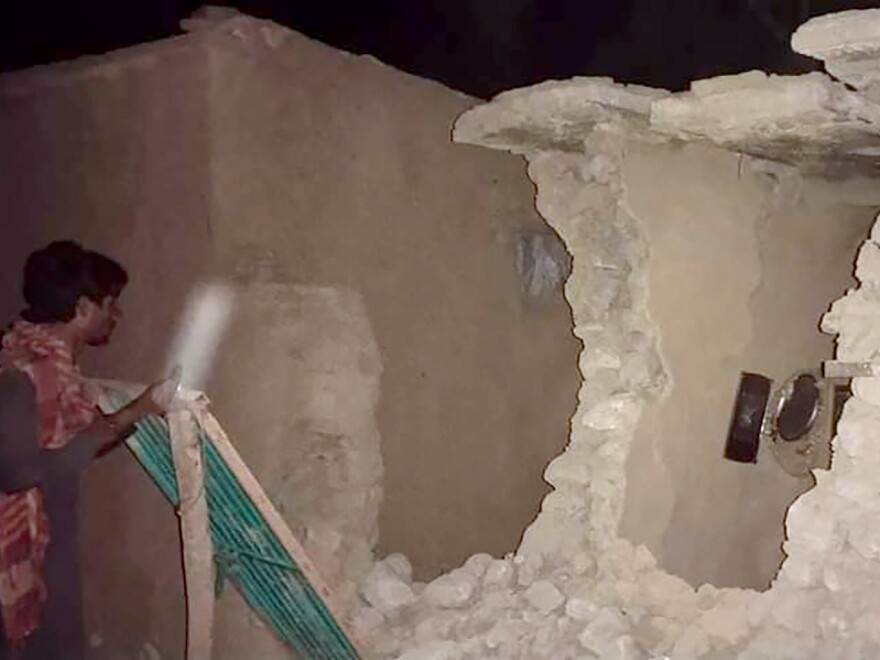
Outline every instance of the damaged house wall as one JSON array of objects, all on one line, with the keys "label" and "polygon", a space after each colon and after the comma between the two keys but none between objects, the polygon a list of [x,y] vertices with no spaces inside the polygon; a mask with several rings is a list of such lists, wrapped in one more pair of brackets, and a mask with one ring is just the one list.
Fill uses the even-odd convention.
[{"label": "damaged house wall", "polygon": [[[695,379],[752,367],[776,375],[827,355],[828,344],[814,333],[817,316],[848,284],[853,246],[878,202],[872,181],[853,180],[853,172],[871,171],[877,133],[875,108],[863,96],[821,74],[780,78],[754,73],[698,83],[680,96],[596,78],[550,83],[506,94],[461,116],[456,125],[456,140],[522,154],[537,190],[536,209],[560,235],[574,258],[565,292],[582,349],[577,364],[583,377],[568,447],[546,467],[545,478],[552,488],[513,556],[473,555],[459,567],[426,583],[398,553],[369,567],[353,605],[354,622],[376,657],[418,660],[481,658],[753,659],[877,657],[880,653],[880,535],[877,528],[880,415],[877,378],[859,378],[839,426],[831,469],[815,471],[817,485],[792,504],[786,518],[785,563],[767,591],[697,585],[675,576],[667,567],[698,583],[708,573],[722,580],[765,584],[780,536],[759,539],[750,524],[766,529],[802,484],[770,484],[766,453],[758,466],[723,466],[720,452],[735,383]],[[357,276],[402,281],[387,269],[419,241],[385,244],[348,226],[331,240],[327,217],[300,236],[283,210],[282,197],[328,186],[320,201],[362,222],[388,219],[387,207],[367,214],[338,200],[341,191],[363,184],[362,200],[418,202],[406,195],[429,178],[418,166],[436,162],[413,156],[386,198],[374,192],[375,162],[359,163],[355,153],[331,171],[344,186],[333,188],[272,140],[311,138],[283,120],[299,108],[284,94],[273,96],[266,89],[287,78],[264,74],[264,54],[307,43],[272,25],[233,17],[232,22],[197,22],[210,55],[208,90],[210,127],[210,176],[185,182],[207,195],[211,211],[194,235],[210,230],[212,272],[233,276],[254,295],[252,312],[274,327],[264,352],[291,351],[276,369],[302,368],[297,392],[312,404],[295,433],[363,437],[368,449],[378,426],[386,450],[382,390],[377,425],[367,405],[331,430],[323,404],[354,381],[363,403],[376,397],[376,347],[381,359],[383,385],[393,364],[371,290],[357,299],[362,286],[300,287],[302,260],[332,245],[340,261],[370,263]],[[876,360],[880,352],[880,230],[875,229],[858,253],[858,287],[844,294],[824,318],[823,331],[838,335],[837,356],[844,361]],[[128,656],[179,653],[179,595],[135,583],[126,600],[93,602],[92,610],[114,606]],[[777,513],[718,504],[719,514],[749,542],[750,559],[722,569],[696,554],[717,529],[705,510],[719,491],[733,499],[754,485],[773,497]],[[363,149],[404,154],[447,153],[439,137],[432,150],[402,129],[399,117],[370,96],[351,112],[372,118]],[[847,35],[852,49],[821,46],[838,71],[856,71],[870,93],[871,28],[880,22],[876,11],[816,26]],[[267,635],[254,634],[227,590],[221,633],[230,656],[285,657]],[[479,167],[500,162],[462,147],[462,170],[474,187],[454,192],[470,204],[506,202]],[[151,540],[168,551],[146,559],[143,568],[158,584],[178,584],[172,521]],[[325,360],[296,354],[302,340],[335,327],[317,346],[356,345],[357,351]],[[290,328],[284,307],[271,322],[271,302],[280,289],[292,307],[305,306],[321,327]],[[33,149],[19,128],[5,137],[37,172],[52,144]],[[722,315],[711,295],[681,301],[684,294],[723,280],[733,314]],[[66,201],[92,212],[104,202],[98,187],[69,186]],[[452,329],[424,310],[425,323],[407,331],[439,343]],[[8,194],[37,220],[61,213],[50,195],[31,210],[11,184]],[[440,223],[432,217],[432,248],[473,227]],[[193,266],[176,286],[133,295],[180,298],[199,271]],[[718,322],[724,320],[724,346],[693,348]],[[98,245],[112,250],[127,233],[109,224],[94,235],[116,237]],[[215,388],[234,407],[236,385],[223,378]],[[461,277],[435,265],[444,293]],[[110,567],[122,577],[130,567],[107,546]],[[706,442],[675,433],[683,428],[718,442],[711,456]],[[238,59],[224,50],[231,37],[234,48],[263,47]],[[136,495],[147,516],[168,508]],[[425,282],[404,291],[408,312]],[[237,328],[230,338],[246,346],[251,328]],[[327,548],[334,536],[317,529],[313,541]],[[133,265],[146,258],[139,242],[130,246]],[[17,239],[24,248],[37,234],[24,229]],[[121,656],[107,641],[95,654]],[[807,30],[799,43],[806,51],[816,46]],[[517,206],[528,193],[510,183]],[[119,118],[113,138],[131,134]],[[59,165],[48,180],[69,181]],[[482,273],[498,277],[501,258]],[[316,186],[295,189],[298,176]],[[674,397],[689,392],[683,411]],[[443,537],[425,526],[432,543]],[[244,425],[240,409],[229,420]],[[333,127],[344,134],[354,122]]]},{"label": "damaged house wall", "polygon": [[[663,304],[650,303],[651,258],[691,250],[662,239],[662,222],[635,217],[624,173],[631,143],[662,144],[667,134],[790,164],[787,168],[758,160],[746,162],[776,179],[769,206],[747,203],[737,210],[746,232],[728,225],[721,236],[741,238],[730,246],[751,268],[752,295],[737,294],[736,306],[758,312],[773,300],[767,281],[771,276],[788,285],[813,276],[799,258],[817,254],[820,240],[837,253],[856,237],[856,226],[839,233],[829,219],[847,218],[864,230],[867,208],[878,205],[873,176],[872,144],[879,132],[871,103],[880,62],[880,9],[816,19],[800,30],[794,41],[800,52],[819,53],[832,73],[843,70],[854,91],[821,74],[776,79],[759,73],[695,83],[691,92],[677,96],[602,79],[577,79],[508,92],[463,116],[456,125],[455,139],[526,155],[540,213],[558,230],[573,255],[573,270],[566,287],[578,337],[585,343],[579,362],[584,379],[568,448],[547,467],[546,478],[554,487],[513,558],[472,557],[461,567],[425,585],[412,583],[413,598],[394,604],[371,582],[406,583],[395,556],[379,563],[361,592],[370,604],[361,619],[373,622],[377,654],[407,660],[482,658],[740,658],[744,659],[869,658],[880,654],[878,583],[880,572],[877,516],[878,486],[878,388],[880,257],[878,224],[859,250],[855,273],[859,285],[845,292],[822,318],[822,332],[837,335],[836,357],[845,362],[873,364],[852,382],[854,397],[846,404],[833,445],[831,468],[813,470],[816,486],[793,502],[785,521],[784,563],[767,591],[690,585],[658,567],[653,553],[618,536],[617,527],[624,508],[625,463],[644,414],[675,389],[676,355],[661,355],[665,330],[648,312],[663,316]],[[749,360],[758,359],[772,331],[758,322],[735,338]],[[779,298],[782,307],[800,316],[819,303],[796,289],[793,299]],[[774,235],[788,237],[786,250],[770,259],[753,243]],[[815,357],[823,355],[822,341],[803,329],[794,341]],[[815,235],[791,228],[798,214],[825,223]],[[717,264],[681,264],[689,274],[718,272]],[[824,257],[819,262],[845,286],[847,276]],[[782,369],[789,358],[763,354],[769,365]],[[789,196],[799,178],[810,191],[805,196]]]},{"label": "damaged house wall", "polygon": [[[132,279],[121,305],[127,322],[120,323],[114,342],[104,350],[87,353],[86,371],[145,382],[160,375],[180,312],[191,288],[204,277],[211,264],[211,236],[207,229],[209,212],[209,148],[205,122],[207,84],[203,53],[179,38],[162,44],[138,47],[107,58],[99,58],[0,77],[0,188],[4,200],[3,289],[0,299],[4,319],[10,319],[21,309],[20,282],[22,261],[31,250],[57,238],[72,238],[116,256],[127,266]],[[128,454],[120,450],[91,465],[83,480],[81,534],[88,639],[97,646],[96,657],[135,658],[147,642],[174,655],[182,655],[185,622],[177,520],[153,482]]]},{"label": "damaged house wall", "polygon": [[379,552],[404,552],[420,576],[433,576],[483,549],[500,554],[515,546],[546,488],[540,478],[542,467],[564,444],[578,378],[571,360],[577,352],[566,307],[558,292],[549,304],[533,304],[523,295],[515,268],[515,237],[522,232],[547,232],[535,211],[522,164],[482,150],[457,148],[448,138],[454,118],[473,104],[473,100],[361,58],[351,57],[274,25],[239,17],[200,32],[208,45],[211,71],[213,230],[226,238],[218,258],[229,271],[256,253],[269,264],[277,280],[340,285],[360,293],[383,359],[382,384],[376,412],[385,471],[379,525]]},{"label": "damaged house wall", "polygon": [[780,383],[798,369],[815,368],[832,355],[832,338],[820,333],[817,322],[830,301],[853,284],[850,260],[874,219],[874,207],[850,204],[833,185],[816,178],[806,179],[784,168],[757,168],[738,155],[701,145],[631,145],[627,150],[622,171],[624,195],[621,203],[640,221],[648,243],[648,310],[661,335],[660,347],[672,386],[665,400],[644,410],[628,459],[626,471],[627,496],[620,529],[622,536],[647,545],[663,567],[697,586],[707,581],[717,586],[766,588],[782,562],[783,520],[790,502],[813,485],[813,478],[789,476],[776,462],[766,444],[755,466],[721,460],[740,371],[763,373]]},{"label": "damaged house wall", "polygon": [[[132,275],[117,343],[90,357],[87,371],[143,382],[160,374],[190,292],[209,279],[227,280],[237,287],[240,305],[207,386],[216,402],[216,414],[286,516],[315,552],[338,549],[342,565],[325,562],[322,567],[350,598],[345,581],[370,567],[363,549],[375,542],[377,510],[382,544],[409,553],[418,574],[430,575],[485,547],[499,554],[514,546],[546,490],[541,468],[564,444],[577,381],[568,309],[558,295],[536,304],[527,300],[515,268],[517,234],[548,231],[535,212],[522,164],[488,152],[449,144],[451,122],[474,100],[362,58],[351,57],[267,22],[221,13],[221,17],[187,22],[192,34],[166,42],[0,78],[4,211],[15,220],[0,261],[8,286],[0,301],[9,316],[18,311],[18,270],[28,250],[59,236],[72,237],[121,258]],[[182,653],[184,618],[176,518],[131,457],[121,452],[94,465],[85,481],[84,567],[91,654],[97,658],[177,657]],[[218,614],[221,657],[287,655],[245,612],[233,589],[226,589]],[[324,464],[304,478],[290,444]],[[377,502],[378,447],[385,473],[385,504]],[[349,512],[334,530],[322,516]],[[308,491],[324,478],[327,492]],[[295,489],[306,490],[298,511]]]}]

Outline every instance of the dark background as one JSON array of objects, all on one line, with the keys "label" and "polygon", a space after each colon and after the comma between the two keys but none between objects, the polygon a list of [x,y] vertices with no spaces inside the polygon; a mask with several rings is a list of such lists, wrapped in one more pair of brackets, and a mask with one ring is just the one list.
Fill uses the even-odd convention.
[{"label": "dark background", "polygon": [[[818,68],[817,63],[790,52],[789,37],[795,27],[811,16],[847,9],[878,7],[880,2],[853,0],[493,0],[347,0],[287,1],[277,0],[241,0],[224,3],[256,16],[270,19],[345,50],[372,55],[403,70],[440,81],[456,89],[484,98],[506,89],[573,75],[606,75],[623,81],[681,90],[693,79],[757,68],[779,73],[796,73]],[[202,4],[197,0],[97,0],[18,3],[2,0],[0,11],[0,70],[10,70],[114,49],[179,33],[178,21]]]}]

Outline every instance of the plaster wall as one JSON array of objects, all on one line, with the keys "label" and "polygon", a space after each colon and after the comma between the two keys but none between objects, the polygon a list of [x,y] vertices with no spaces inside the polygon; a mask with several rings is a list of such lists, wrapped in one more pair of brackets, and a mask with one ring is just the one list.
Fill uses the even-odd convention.
[{"label": "plaster wall", "polygon": [[[19,270],[28,251],[55,238],[70,237],[120,258],[132,277],[123,302],[127,314],[112,347],[87,357],[86,371],[137,382],[159,376],[190,292],[209,277],[234,281],[244,301],[207,387],[216,400],[215,411],[274,498],[295,526],[317,515],[322,498],[311,496],[301,512],[287,475],[279,475],[283,420],[295,401],[341,407],[345,415],[312,408],[298,417],[300,437],[354,438],[382,451],[387,476],[380,551],[404,550],[423,574],[433,574],[479,549],[502,553],[515,545],[546,491],[540,470],[565,442],[577,381],[569,313],[561,298],[536,306],[524,300],[514,268],[514,233],[547,230],[533,206],[522,162],[448,143],[451,123],[473,100],[362,58],[348,56],[284,30],[280,40],[248,42],[239,32],[201,34],[0,79],[0,184],[7,221],[2,250],[0,308],[8,319],[18,311]],[[97,463],[84,480],[83,568],[93,658],[181,657],[185,624],[176,517],[129,455],[119,452]],[[224,592],[218,637],[231,658],[243,647],[283,655],[268,635],[250,635],[253,625],[233,591]],[[378,503],[376,495],[357,504],[366,514],[364,538],[370,540]],[[335,538],[317,528],[312,541],[326,548]],[[304,291],[323,291],[337,303],[320,304]],[[268,413],[255,422],[244,408],[250,404]],[[362,550],[353,549],[351,566],[366,565]],[[349,355],[333,352],[340,342],[356,349]],[[275,289],[290,293],[273,309]],[[253,387],[262,373],[273,387]],[[367,462],[371,480],[382,466]],[[321,360],[328,349],[339,360]]]},{"label": "plaster wall", "polygon": [[[2,289],[0,303],[4,319],[11,319],[20,309],[20,271],[26,254],[37,247],[57,238],[71,238],[117,257],[129,268],[131,281],[122,304],[124,318],[112,345],[86,355],[85,371],[139,382],[158,377],[183,300],[210,263],[208,184],[208,137],[204,123],[207,81],[203,53],[183,39],[159,45],[132,49],[113,56],[6,76],[0,80],[0,193],[3,199]],[[148,641],[172,658],[181,656],[185,623],[176,518],[153,483],[128,454],[119,450],[92,465],[83,480],[81,541],[88,632],[97,657],[136,657]]]},{"label": "plaster wall", "polygon": [[[650,301],[656,273],[651,237],[661,236],[630,199],[627,159],[640,157],[627,132],[609,122],[593,128],[583,142],[583,153],[533,148],[535,134],[557,136],[559,131],[512,131],[509,125],[529,124],[528,103],[507,114],[501,97],[471,122],[457,124],[456,139],[510,149],[509,137],[526,136],[512,148],[526,152],[539,211],[560,233],[573,255],[573,269],[565,289],[583,349],[578,362],[583,376],[569,447],[546,468],[545,477],[554,487],[513,558],[471,557],[463,566],[423,586],[413,584],[416,602],[394,603],[368,581],[362,592],[370,606],[362,614],[386,624],[373,628],[374,647],[381,657],[421,660],[437,657],[472,658],[747,658],[848,658],[877,656],[876,622],[877,600],[876,458],[877,384],[874,378],[856,378],[839,427],[830,470],[815,470],[817,485],[795,501],[786,515],[785,561],[768,591],[691,585],[662,568],[648,548],[618,535],[622,515],[632,516],[634,498],[626,490],[636,440],[645,429],[645,411],[660,409],[675,391],[682,364],[662,353],[666,329],[653,316]],[[800,194],[800,176],[790,169],[739,159],[737,173],[752,171],[770,196],[761,219],[788,205],[809,204],[823,221],[829,212],[858,221],[877,202],[871,181],[805,182]],[[878,231],[875,227],[856,259],[859,287],[849,289],[822,318],[822,330],[838,333],[836,358],[862,361],[877,356]],[[723,224],[714,228],[744,263],[762,266],[762,257],[747,233]],[[687,272],[690,280],[666,282],[699,293],[699,279],[725,270],[707,263]],[[390,558],[377,564],[372,579],[392,584],[400,582]],[[647,496],[675,499],[676,493],[654,473]],[[690,173],[718,196],[726,191],[714,174],[701,177],[702,169]],[[701,257],[706,252],[668,244],[665,256]],[[681,223],[710,244],[716,239],[695,227],[696,219],[684,212]],[[762,542],[745,532],[740,549],[758,553]],[[726,209],[745,223],[753,211],[748,203]],[[697,200],[713,196],[701,187],[681,186]],[[761,277],[752,278],[752,299],[762,299]],[[725,155],[703,151],[703,168]],[[763,263],[767,288],[779,271]],[[753,338],[730,346],[745,355]],[[676,151],[663,165],[677,170]],[[688,455],[674,455],[669,462],[688,460]],[[695,322],[712,327],[699,312]],[[676,209],[671,203],[647,211]],[[800,306],[780,304],[791,314]],[[673,183],[657,175],[652,183]],[[741,329],[722,336],[737,338]],[[750,306],[734,300],[739,310]]]},{"label": "plaster wall", "polygon": [[776,463],[768,446],[762,447],[757,464],[738,464],[721,458],[741,370],[761,373],[780,383],[797,369],[815,367],[832,356],[832,338],[819,332],[818,323],[829,302],[854,284],[850,259],[873,222],[874,207],[849,205],[826,181],[806,181],[781,169],[770,175],[748,166],[736,154],[696,145],[681,146],[631,146],[623,167],[626,206],[641,222],[650,245],[648,311],[661,332],[660,346],[672,386],[666,399],[645,409],[627,464],[627,497],[620,530],[625,537],[648,546],[664,568],[696,585],[767,587],[782,562],[783,521],[790,502],[813,485],[812,477],[792,477]]},{"label": "plaster wall", "polygon": [[453,145],[449,138],[452,122],[473,101],[431,82],[406,76],[368,59],[349,56],[289,32],[280,43],[265,43],[258,32],[243,31],[241,41],[222,34],[210,34],[213,232],[222,238],[218,254],[224,272],[249,274],[248,263],[259,260],[277,281],[340,286],[359,292],[381,353],[383,368],[377,415],[385,473],[378,553],[402,552],[410,558],[418,577],[431,577],[481,550],[502,555],[515,546],[547,489],[540,476],[544,466],[565,444],[578,381],[569,311],[560,295],[549,304],[530,304],[521,293],[514,267],[514,238],[517,232],[547,230],[534,209],[532,187],[526,184],[524,163],[478,149]]}]

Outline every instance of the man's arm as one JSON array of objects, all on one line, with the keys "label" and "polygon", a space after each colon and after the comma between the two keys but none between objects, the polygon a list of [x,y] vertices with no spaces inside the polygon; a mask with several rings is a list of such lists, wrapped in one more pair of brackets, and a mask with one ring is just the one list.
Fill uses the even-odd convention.
[{"label": "man's arm", "polygon": [[35,389],[27,376],[20,371],[9,369],[0,372],[0,491],[11,493],[38,485],[42,480],[45,467],[41,458],[37,438],[38,421],[36,395]]},{"label": "man's arm", "polygon": [[0,491],[7,493],[17,492],[39,485],[48,473],[58,470],[81,470],[97,455],[101,448],[113,443],[117,435],[113,427],[102,417],[63,447],[56,449],[40,449],[37,434],[39,424],[36,391],[27,375],[17,370],[10,369],[0,372]]}]

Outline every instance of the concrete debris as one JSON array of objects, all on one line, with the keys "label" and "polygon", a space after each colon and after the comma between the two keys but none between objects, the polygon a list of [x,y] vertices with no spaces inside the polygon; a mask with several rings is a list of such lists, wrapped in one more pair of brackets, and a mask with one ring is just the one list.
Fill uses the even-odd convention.
[{"label": "concrete debris", "polygon": [[812,163],[830,160],[861,162],[870,169],[875,154],[880,152],[880,109],[872,102],[822,73],[816,72],[800,76],[769,76],[760,72],[751,72],[692,83],[691,91],[656,101],[651,108],[651,128],[684,140],[702,139],[724,148],[789,163]]},{"label": "concrete debris", "polygon": [[[658,348],[658,332],[646,311],[646,270],[648,254],[639,222],[627,212],[620,174],[627,139],[612,122],[600,127],[591,108],[578,115],[564,115],[567,94],[586,93],[582,81],[567,87],[555,83],[538,90],[551,101],[543,113],[524,118],[539,103],[534,89],[509,95],[463,115],[456,138],[528,155],[529,173],[537,188],[537,207],[573,256],[573,270],[564,288],[584,350],[579,361],[583,382],[568,448],[547,467],[547,480],[554,486],[514,556],[495,559],[479,554],[451,573],[438,577],[420,592],[407,582],[409,571],[393,572],[399,558],[378,563],[381,573],[367,580],[393,580],[403,596],[390,607],[373,594],[370,606],[388,616],[374,632],[372,650],[377,658],[563,658],[772,659],[880,657],[880,526],[875,519],[880,506],[880,442],[880,378],[857,379],[841,420],[830,471],[815,471],[817,485],[793,504],[786,520],[785,562],[769,591],[692,586],[660,569],[650,552],[617,536],[623,504],[625,464],[641,409],[667,392],[669,379]],[[715,114],[727,102],[748,115],[753,94],[777,101],[775,113],[791,110],[795,129],[800,121],[794,111],[799,102],[820,110],[816,124],[832,145],[837,121],[821,113],[862,106],[849,92],[820,74],[789,79],[752,74],[697,84],[684,98],[648,96],[625,111],[644,120],[645,104],[654,103],[650,113],[670,125],[676,120],[700,131],[699,112],[713,108],[700,120],[748,140],[747,120]],[[880,221],[859,254],[856,274],[861,284],[835,303],[822,322],[823,331],[837,335],[837,359],[852,361],[879,359],[880,350]],[[588,90],[604,95],[613,84],[605,81]],[[361,589],[365,595],[382,589]]]},{"label": "concrete debris", "polygon": [[577,77],[567,81],[550,81],[500,94],[489,104],[479,106],[462,116],[456,123],[454,130],[454,141],[481,144],[518,153],[526,153],[543,150],[580,151],[585,135],[598,125],[624,125],[631,131],[638,127],[646,128],[652,100],[670,95],[666,91],[635,85],[619,85],[609,78]]},{"label": "concrete debris", "polygon": [[874,101],[880,100],[880,9],[846,11],[814,18],[797,28],[790,42],[794,51],[823,61],[826,69],[835,78],[852,86]]},{"label": "concrete debris", "polygon": [[415,601],[415,596],[411,584],[397,575],[391,567],[385,562],[377,562],[361,584],[360,593],[363,599],[382,614],[392,614],[398,609]]},{"label": "concrete debris", "polygon": [[483,577],[483,586],[488,589],[497,588],[506,588],[510,586],[515,576],[515,570],[511,561],[499,560],[494,560],[488,567]]},{"label": "concrete debris", "polygon": [[400,553],[394,553],[384,558],[383,563],[400,579],[407,582],[412,582],[412,568],[411,564],[406,556]]},{"label": "concrete debris", "polygon": [[524,593],[524,597],[530,606],[536,609],[545,615],[549,614],[562,605],[565,601],[565,596],[554,586],[552,582],[545,580],[541,580],[532,584]]},{"label": "concrete debris", "polygon": [[[583,379],[567,449],[549,464],[544,477],[553,488],[514,554],[498,559],[482,553],[426,585],[414,581],[409,560],[398,553],[373,563],[381,470],[377,435],[361,446],[344,440],[354,434],[320,399],[308,402],[318,423],[301,445],[307,453],[333,454],[341,470],[319,481],[352,497],[340,499],[339,519],[327,526],[324,510],[302,520],[306,543],[318,554],[342,557],[337,567],[327,564],[352,594],[351,622],[375,658],[410,660],[640,658],[680,660],[851,658],[880,658],[880,441],[880,378],[858,378],[839,424],[831,470],[815,472],[816,486],[791,505],[786,521],[785,561],[769,591],[704,587],[697,589],[660,569],[649,551],[617,536],[625,494],[625,465],[642,409],[668,392],[670,379],[659,348],[659,332],[647,312],[648,247],[639,221],[628,210],[621,172],[628,145],[634,140],[698,140],[811,170],[835,171],[842,166],[863,166],[880,153],[880,105],[873,104],[873,58],[880,42],[880,9],[815,19],[797,31],[794,48],[825,60],[829,72],[858,89],[853,90],[821,73],[772,77],[758,71],[695,82],[688,93],[675,94],[593,78],[556,81],[506,93],[464,114],[455,125],[455,140],[525,155],[537,191],[536,206],[574,259],[564,289],[583,350],[578,362]],[[837,360],[880,360],[880,221],[859,252],[855,273],[860,283],[832,306],[821,322],[823,331],[837,336]],[[240,19],[222,12],[197,18],[208,24],[231,24]],[[364,401],[359,414],[372,410],[373,401]],[[378,367],[366,375],[378,379]]]},{"label": "concrete debris", "polygon": [[[794,50],[823,60],[829,75],[817,72],[796,76],[769,75],[759,70],[695,81],[687,92],[673,94],[663,90],[620,84],[609,78],[576,77],[565,81],[550,81],[500,94],[488,103],[477,106],[459,118],[454,129],[454,140],[527,155],[548,152],[584,153],[584,141],[595,131],[624,133],[631,139],[660,142],[672,139],[708,142],[729,150],[794,165],[808,173],[840,174],[856,171],[873,173],[880,143],[880,9],[841,12],[812,19],[797,30],[791,40]],[[607,184],[611,177],[607,169],[609,162],[601,152],[581,167],[584,180]]]},{"label": "concrete debris", "polygon": [[435,606],[443,608],[458,608],[463,607],[469,603],[474,593],[478,583],[476,578],[469,572],[463,569],[459,569],[439,577],[427,585],[423,594],[426,601]]},{"label": "concrete debris", "polygon": [[454,643],[450,642],[431,642],[406,652],[400,656],[400,660],[459,660],[462,656],[460,651]]}]

